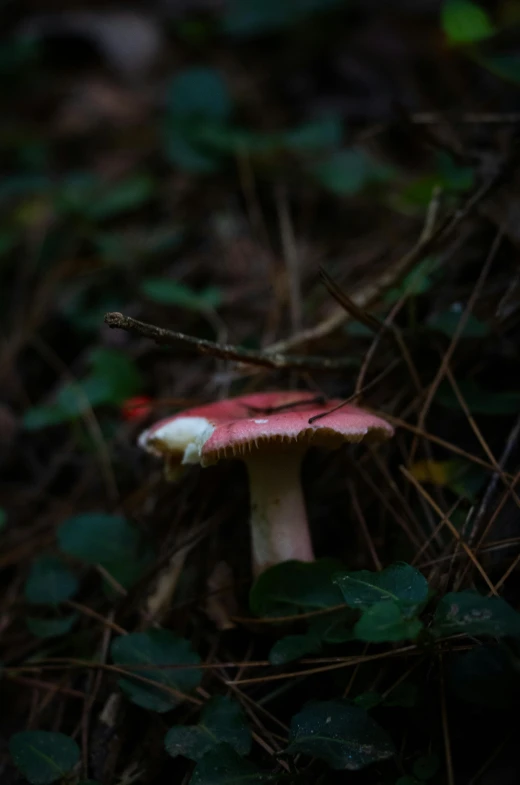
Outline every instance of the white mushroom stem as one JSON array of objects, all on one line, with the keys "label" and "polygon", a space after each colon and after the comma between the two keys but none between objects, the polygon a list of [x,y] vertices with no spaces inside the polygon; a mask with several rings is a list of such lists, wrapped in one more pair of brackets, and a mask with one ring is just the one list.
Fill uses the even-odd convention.
[{"label": "white mushroom stem", "polygon": [[248,470],[250,483],[251,527],[253,573],[256,576],[272,565],[288,560],[313,561],[314,557],[307,519],[300,474],[304,450],[296,449],[269,452],[259,451],[244,458]]}]

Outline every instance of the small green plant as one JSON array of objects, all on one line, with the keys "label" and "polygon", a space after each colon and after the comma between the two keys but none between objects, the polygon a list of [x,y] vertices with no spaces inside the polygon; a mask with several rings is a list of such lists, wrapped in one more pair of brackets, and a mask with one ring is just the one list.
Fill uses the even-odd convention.
[{"label": "small green plant", "polygon": [[474,43],[488,38],[494,34],[495,30],[487,13],[480,5],[472,0],[445,0],[442,9],[442,23],[444,31],[449,41],[454,44],[465,44]]},{"label": "small green plant", "polygon": [[52,403],[37,405],[26,410],[24,417],[24,427],[28,430],[36,430],[77,420],[93,407],[120,405],[128,398],[139,392],[142,384],[140,375],[133,362],[121,352],[113,349],[98,348],[92,351],[89,360],[91,371],[77,382],[67,382],[60,387]]},{"label": "small green plant", "polygon": [[[88,565],[100,565],[121,587],[128,588],[140,578],[154,560],[154,550],[139,530],[123,516],[111,515],[103,513],[92,512],[73,516],[62,523],[57,533],[58,545],[62,552]],[[113,590],[110,584],[106,582],[105,587],[110,594]]]},{"label": "small green plant", "polygon": [[[507,641],[520,639],[520,614],[499,597],[486,597],[474,591],[451,592],[438,598],[420,572],[406,563],[396,563],[379,572],[344,570],[335,560],[319,560],[313,563],[287,562],[264,572],[253,585],[250,595],[251,610],[276,626],[302,622],[307,626],[306,634],[282,636],[271,650],[270,663],[280,666],[324,647],[337,652],[357,642],[369,644],[405,644],[426,657],[435,656],[436,643],[461,635],[470,639],[481,638],[488,642],[454,655],[448,675],[448,685],[465,700],[495,707],[509,704],[520,691],[520,682]],[[391,731],[371,714],[381,707],[413,708],[417,701],[417,689],[411,682],[399,683],[388,692],[362,691],[349,698],[306,701],[293,716],[281,759],[292,761],[297,756],[311,757],[337,771],[352,771],[393,759],[395,746]],[[235,697],[216,695],[202,703],[198,723],[174,723],[167,732],[163,743],[169,756],[187,758],[196,764],[189,783],[225,784],[237,779],[254,782],[284,782],[282,769],[266,768],[252,759],[252,729],[243,707]],[[134,705],[163,715],[193,699],[202,681],[201,659],[189,641],[163,628],[117,636],[111,646],[112,661],[126,674],[117,680],[120,688]],[[33,731],[13,735],[10,746],[14,761],[31,783],[51,783],[61,778],[75,767],[79,756],[76,743],[62,734]],[[44,592],[46,602],[59,603],[77,589],[75,580],[59,560],[46,556],[36,563],[26,584],[27,598],[34,600],[43,575],[51,576]],[[436,752],[417,754],[402,782],[424,782],[435,776],[440,764]],[[68,551],[89,559],[87,547],[70,521],[59,536]]]},{"label": "small green plant", "polygon": [[[450,46],[461,47],[463,52],[476,63],[498,78],[516,84],[520,83],[520,58],[516,51],[508,52],[490,52],[487,48],[481,46],[500,32],[500,26],[495,26],[487,11],[482,5],[472,0],[444,0],[441,15],[441,23],[446,39]],[[507,29],[507,22],[502,28]]]},{"label": "small green plant", "polygon": [[61,733],[36,730],[34,731],[24,731],[14,734],[11,738],[9,744],[10,753],[16,765],[26,779],[33,785],[49,785],[70,775],[80,760],[80,750],[75,740]]},{"label": "small green plant", "polygon": [[[116,638],[111,647],[112,658],[120,666],[131,666],[133,676],[119,680],[119,685],[132,701],[139,706],[161,713],[168,711],[180,703],[186,695],[200,684],[202,673],[196,666],[200,664],[200,658],[188,642],[167,630],[151,630],[143,633],[136,633]],[[178,666],[170,669],[159,670],[170,663]],[[150,670],[146,666],[152,666]]]}]

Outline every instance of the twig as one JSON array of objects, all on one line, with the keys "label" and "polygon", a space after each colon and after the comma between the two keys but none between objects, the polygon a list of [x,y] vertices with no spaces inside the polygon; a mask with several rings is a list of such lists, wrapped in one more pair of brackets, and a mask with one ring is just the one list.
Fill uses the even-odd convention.
[{"label": "twig", "polygon": [[[500,589],[511,574],[516,568],[520,562],[520,552],[515,558],[506,571],[494,586],[494,590],[498,593],[499,588]],[[492,592],[489,593],[491,596]]]},{"label": "twig", "polygon": [[285,679],[289,679],[304,676],[314,675],[318,673],[327,672],[338,669],[351,667],[361,663],[374,661],[393,657],[403,653],[408,653],[416,655],[421,653],[416,645],[412,644],[404,647],[371,655],[362,655],[350,657],[341,662],[337,662],[330,665],[286,673],[281,673],[260,677],[241,679],[240,681],[230,680],[229,684],[240,685],[258,683],[263,683]]},{"label": "twig", "polygon": [[409,351],[399,329],[393,323],[394,317],[405,301],[405,295],[397,302],[383,322],[358,306],[339,286],[323,267],[320,267],[320,276],[329,292],[345,310],[351,316],[357,321],[363,324],[375,333],[375,337],[363,364],[356,385],[356,395],[361,391],[368,364],[373,354],[376,350],[380,340],[390,337],[395,340],[409,368],[411,376],[418,391],[422,390],[420,381]]},{"label": "twig", "polygon": [[100,472],[104,480],[108,497],[115,503],[119,498],[119,492],[109,450],[99,422],[86,393],[81,385],[69,370],[67,366],[50,346],[38,335],[34,335],[30,341],[33,347],[50,367],[59,375],[63,376],[67,381],[72,391],[83,409],[82,416],[85,426],[95,446],[99,460]]},{"label": "twig", "polygon": [[360,524],[361,532],[370,552],[376,571],[381,571],[383,568],[376,549],[373,539],[371,535],[357,495],[355,485],[350,480],[348,484],[350,496],[354,512]]},{"label": "twig", "polygon": [[495,587],[484,569],[473,552],[467,544],[462,538],[460,533],[430,495],[420,484],[416,479],[404,466],[399,466],[400,470],[407,479],[413,484],[416,489],[426,500],[444,522],[454,538],[461,546],[481,575],[489,588],[492,594],[496,595]]},{"label": "twig", "polygon": [[426,217],[421,235],[418,242],[423,244],[429,241],[429,240],[433,235],[438,216],[441,201],[442,191],[441,186],[437,185],[432,189],[432,193],[426,213]]},{"label": "twig", "polygon": [[[365,309],[381,298],[386,292],[407,274],[409,270],[427,254],[431,252],[444,240],[449,236],[489,193],[503,175],[505,169],[504,165],[471,194],[463,206],[445,219],[432,234],[428,236],[426,240],[421,236],[414,246],[402,257],[389,265],[382,275],[375,281],[370,281],[364,288],[353,294],[351,300],[359,309]],[[284,352],[295,346],[327,336],[349,319],[349,315],[343,308],[335,311],[318,324],[286,339],[267,347],[266,351],[272,353]]]},{"label": "twig", "polygon": [[[443,357],[437,373],[429,387],[419,414],[417,424],[419,428],[423,428],[431,405],[438,389],[447,371],[448,366],[458,344],[460,338],[476,304],[501,244],[503,233],[500,229],[495,237],[466,306],[460,318],[449,345]],[[413,462],[417,447],[417,439],[414,439],[410,451],[410,463]]]},{"label": "twig", "polygon": [[475,785],[493,762],[504,749],[508,743],[509,744],[515,733],[515,728],[513,727],[501,742],[496,747],[469,782],[468,785]]},{"label": "twig", "polygon": [[[489,470],[493,471],[494,467],[486,461],[468,452],[454,444],[443,439],[418,427],[413,425],[398,417],[385,412],[380,412],[376,411],[373,413],[380,414],[392,424],[409,431],[414,434],[427,440],[439,445],[452,452],[463,457],[469,461]],[[511,474],[504,473],[505,477],[510,478]]]},{"label": "twig", "polygon": [[344,291],[327,272],[321,265],[319,271],[321,280],[325,285],[328,291],[334,298],[348,315],[377,334],[381,332],[385,329],[385,325],[377,318],[369,313],[353,299],[348,296]]},{"label": "twig", "polygon": [[[520,113],[508,112],[510,113],[479,113],[469,112],[458,116],[450,115],[449,119],[451,123],[472,124],[515,124],[520,123]],[[427,112],[413,113],[410,119],[412,123],[420,125],[428,125],[443,124],[448,119],[447,116],[440,113]]]},{"label": "twig", "polygon": [[350,358],[344,359],[284,355],[279,353],[268,354],[231,345],[218,343],[177,332],[140,321],[117,312],[106,313],[104,320],[106,324],[112,328],[118,328],[153,340],[158,344],[172,347],[178,344],[182,344],[190,347],[199,353],[209,355],[221,359],[232,360],[241,363],[276,369],[325,370],[337,370],[351,367],[354,361]]},{"label": "twig", "polygon": [[448,721],[444,672],[444,667],[442,659],[442,655],[440,655],[439,660],[440,689],[441,709],[441,715],[443,735],[445,751],[446,773],[447,781],[447,785],[454,785],[455,781],[454,779],[453,764],[451,750],[451,745]]},{"label": "twig", "polygon": [[301,330],[302,318],[301,277],[300,262],[293,224],[291,218],[286,189],[285,185],[279,185],[276,191],[276,201],[281,239],[287,272],[291,325],[293,331]]},{"label": "twig", "polygon": [[378,385],[383,379],[401,363],[400,358],[395,358],[382,372],[369,382],[359,389],[357,389],[348,397],[332,408],[327,411],[311,417],[307,422],[311,425],[315,422],[326,417],[347,405],[352,401],[358,399],[362,393],[373,387]]},{"label": "twig", "polygon": [[[475,515],[470,532],[468,534],[468,543],[471,545],[478,533],[483,519],[487,512],[495,493],[502,472],[510,456],[513,449],[516,445],[520,436],[520,415],[516,421],[509,435],[504,449],[499,460],[500,472],[496,471],[492,476],[487,487],[479,507]],[[479,540],[479,546],[487,534],[487,527],[483,536]],[[509,487],[508,492],[505,498],[509,496],[515,484]],[[498,508],[501,509],[501,504]]]},{"label": "twig", "polygon": [[446,365],[446,375],[450,383],[460,405],[465,414],[469,424],[492,465],[493,465],[499,478],[504,482],[506,488],[510,489],[511,494],[517,506],[520,507],[520,499],[506,478],[502,468],[496,459],[480,430],[473,416],[472,416],[466,401],[463,396],[459,386],[454,377],[449,365]]}]

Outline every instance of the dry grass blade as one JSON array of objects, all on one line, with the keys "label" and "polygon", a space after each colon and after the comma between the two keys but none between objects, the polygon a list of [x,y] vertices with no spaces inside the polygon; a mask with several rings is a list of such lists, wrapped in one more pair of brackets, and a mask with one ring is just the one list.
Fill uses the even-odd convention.
[{"label": "dry grass blade", "polygon": [[455,785],[450,737],[446,699],[446,693],[442,655],[439,656],[439,668],[440,678],[439,682],[441,706],[441,717],[445,754],[447,785]]},{"label": "dry grass blade", "polygon": [[[443,357],[436,375],[429,387],[418,418],[418,427],[423,429],[431,405],[438,389],[446,373],[449,364],[475,305],[479,297],[501,244],[503,235],[502,231],[498,231],[483,265],[470,297],[457,325],[449,345]],[[417,447],[417,441],[415,441],[410,452],[410,461],[414,460]]]},{"label": "dry grass blade", "polygon": [[496,594],[494,586],[491,580],[471,549],[463,539],[461,535],[450,520],[449,520],[435,501],[408,470],[404,466],[400,466],[400,470],[403,474],[414,486],[417,490],[430,505],[444,522],[454,538],[461,546],[481,575],[488,586],[492,594]]},{"label": "dry grass blade", "polygon": [[[388,266],[384,273],[376,281],[372,280],[364,287],[352,296],[352,301],[358,309],[364,310],[376,302],[393,286],[397,285],[416,263],[430,253],[449,237],[453,235],[454,230],[467,218],[490,193],[500,180],[506,168],[506,162],[503,167],[492,175],[481,185],[476,188],[462,207],[449,216],[430,234],[421,237],[409,252]],[[349,311],[342,308],[336,311],[318,324],[286,339],[273,344],[265,349],[270,353],[282,352],[310,341],[324,338],[343,324],[349,316]]]},{"label": "dry grass blade", "polygon": [[281,674],[275,674],[268,676],[243,679],[237,681],[231,680],[229,684],[237,685],[256,684],[287,679],[292,679],[350,667],[363,663],[390,658],[405,653],[418,653],[417,645],[410,645],[393,650],[372,655],[365,655],[346,658],[342,661],[321,667],[309,668],[309,669]]},{"label": "dry grass blade", "polygon": [[517,494],[505,475],[502,468],[493,454],[483,436],[481,431],[472,415],[448,364],[446,367],[446,375],[450,383],[460,405],[471,427],[483,449],[496,471],[497,474],[509,491],[516,504],[520,507],[520,500]]},{"label": "dry grass blade", "polygon": [[[381,412],[381,416],[385,418],[395,425],[409,431],[414,434],[440,446],[455,454],[459,455],[470,461],[493,472],[493,465],[461,448],[456,445],[441,438],[431,433],[426,431],[422,428],[413,425],[400,418],[390,414]],[[510,479],[512,476],[506,473],[504,476]]]},{"label": "dry grass blade", "polygon": [[331,295],[349,315],[372,331],[378,333],[384,331],[384,324],[361,307],[351,298],[346,294],[326,271],[323,267],[320,266],[320,277]]}]

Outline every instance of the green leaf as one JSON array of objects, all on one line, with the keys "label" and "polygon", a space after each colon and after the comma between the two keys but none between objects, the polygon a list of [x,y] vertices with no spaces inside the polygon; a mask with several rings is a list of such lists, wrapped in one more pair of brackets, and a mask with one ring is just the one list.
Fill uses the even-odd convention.
[{"label": "green leaf", "polygon": [[283,616],[330,607],[343,604],[341,592],[332,584],[332,576],[337,573],[342,563],[332,559],[322,559],[309,563],[290,561],[278,564],[262,573],[252,586],[249,599],[252,613],[258,616]]},{"label": "green leaf", "polygon": [[86,214],[89,218],[97,220],[112,218],[117,215],[138,209],[148,202],[154,194],[155,184],[152,178],[143,174],[137,174],[104,188],[102,193],[98,194],[87,206]]},{"label": "green leaf", "polygon": [[226,6],[223,22],[224,31],[229,34],[237,36],[251,36],[260,35],[294,25],[303,20],[314,13],[322,12],[340,5],[345,0],[285,0],[281,2],[277,0],[229,0]]},{"label": "green leaf", "polygon": [[7,515],[6,511],[2,508],[0,508],[0,531],[6,526],[7,520]]},{"label": "green leaf", "polygon": [[285,636],[275,643],[271,649],[268,657],[269,661],[272,665],[279,665],[288,663],[309,654],[318,652],[321,647],[321,639],[310,633],[305,634]]},{"label": "green leaf", "polygon": [[17,767],[26,779],[33,785],[47,785],[61,779],[70,773],[80,760],[80,749],[74,740],[62,733],[34,730],[16,733],[12,736],[9,743],[9,749],[14,762]]},{"label": "green leaf", "polygon": [[195,761],[200,761],[205,754],[222,744],[228,744],[239,756],[245,756],[250,752],[252,739],[243,710],[238,702],[230,698],[222,696],[217,696],[208,701],[202,711],[198,725],[192,726],[175,726],[168,731],[165,740],[165,747],[168,753],[173,757],[181,755]]},{"label": "green leaf", "polygon": [[306,634],[292,635],[285,636],[275,643],[269,654],[269,661],[274,665],[286,664],[308,654],[319,651],[323,643],[336,644],[354,640],[353,626],[358,616],[357,612],[347,608],[343,608],[308,618],[308,630]]},{"label": "green leaf", "polygon": [[377,603],[388,601],[394,602],[411,611],[425,603],[428,597],[428,585],[426,580],[420,572],[406,563],[396,563],[379,572],[373,572],[365,570],[339,573],[335,575],[333,581],[340,589],[346,604],[353,608],[366,609]]},{"label": "green leaf", "polygon": [[398,209],[404,209],[408,214],[410,206],[414,208],[427,208],[432,199],[432,195],[435,189],[442,185],[442,176],[437,172],[429,174],[423,175],[403,184],[398,193],[393,197],[394,203]]},{"label": "green leaf", "polygon": [[392,641],[414,640],[422,630],[423,626],[420,620],[413,618],[404,618],[400,605],[396,602],[384,600],[376,603],[364,611],[361,617],[354,627],[354,634],[357,639],[373,643]]},{"label": "green leaf", "polygon": [[411,708],[417,705],[418,695],[418,688],[416,684],[408,681],[405,682],[398,685],[388,694],[384,701],[384,706],[396,706],[404,708]]},{"label": "green leaf", "polygon": [[204,311],[210,308],[216,308],[220,306],[222,301],[222,291],[216,287],[208,287],[200,292],[196,292],[190,287],[184,284],[170,279],[160,278],[148,278],[141,283],[141,291],[150,299],[161,304],[173,305],[197,311]]},{"label": "green leaf", "polygon": [[474,186],[475,180],[475,172],[473,168],[468,166],[464,166],[456,162],[453,157],[445,151],[439,151],[436,156],[438,171],[440,178],[439,185],[448,192],[464,192]]},{"label": "green leaf", "polygon": [[30,197],[45,194],[51,187],[51,182],[49,178],[45,176],[36,174],[20,174],[9,177],[3,179],[0,185],[0,200],[6,202],[26,197]]},{"label": "green leaf", "polygon": [[477,646],[466,652],[457,654],[451,664],[448,677],[449,686],[458,696],[468,703],[502,710],[517,705],[520,697],[520,677],[517,666],[510,652],[502,646],[490,644]]},{"label": "green leaf", "polygon": [[390,169],[376,162],[363,150],[359,148],[353,148],[335,152],[324,160],[312,166],[310,170],[311,174],[322,186],[336,194],[346,196],[356,195],[369,184],[388,180],[392,175]]},{"label": "green leaf", "polygon": [[341,120],[339,116],[331,116],[307,123],[291,130],[286,131],[282,136],[282,140],[284,144],[289,150],[300,153],[306,153],[339,146],[341,142],[343,134],[343,129]]},{"label": "green leaf", "polygon": [[117,350],[98,347],[91,352],[90,359],[92,369],[90,377],[104,382],[105,388],[104,392],[98,395],[97,403],[108,403],[119,404],[140,391],[142,383],[142,378],[132,359],[122,352]]},{"label": "green leaf", "polygon": [[357,696],[354,700],[354,704],[367,711],[381,704],[382,700],[382,696],[376,692],[366,692]]},{"label": "green leaf", "polygon": [[434,754],[425,755],[417,758],[413,765],[413,773],[418,780],[425,781],[430,779],[435,776],[439,769],[440,765],[440,761],[438,755]]},{"label": "green leaf", "polygon": [[6,256],[15,248],[19,241],[19,237],[18,232],[2,228],[0,232],[0,259],[4,256]]},{"label": "green leaf", "polygon": [[55,206],[57,211],[64,215],[75,214],[91,221],[105,220],[138,208],[150,200],[154,193],[155,185],[153,179],[145,174],[137,174],[114,183],[106,182],[90,173],[84,172],[72,172],[58,185],[55,195]]},{"label": "green leaf", "polygon": [[485,68],[491,73],[500,78],[515,84],[520,84],[520,56],[517,54],[496,54],[488,56],[479,56],[477,60],[481,66]]},{"label": "green leaf", "polygon": [[[456,304],[449,310],[434,314],[426,321],[429,328],[443,334],[449,338],[452,338],[459,325],[462,309],[460,305]],[[490,332],[488,326],[470,314],[468,319],[461,334],[462,337],[471,338],[483,338],[489,335]]]},{"label": "green leaf", "polygon": [[24,591],[26,600],[33,604],[57,604],[71,598],[78,590],[79,584],[75,575],[59,558],[51,556],[42,556],[33,563],[30,573],[26,582]]},{"label": "green leaf", "polygon": [[132,360],[117,350],[98,347],[90,355],[91,372],[82,380],[73,384],[66,384],[59,390],[54,403],[34,407],[27,410],[24,416],[24,426],[28,431],[75,420],[91,407],[106,404],[118,404],[138,393],[141,387],[141,377]]},{"label": "green leaf", "polygon": [[[38,59],[38,45],[33,38],[19,37],[11,37],[10,40],[4,39],[0,47],[0,68],[3,73],[8,74],[12,77],[16,77],[20,76],[19,72],[24,66],[36,64]],[[18,85],[17,81],[13,83]]]},{"label": "green leaf", "polygon": [[44,639],[47,638],[59,637],[70,632],[74,625],[78,621],[79,615],[75,613],[66,616],[53,618],[25,617],[26,624],[30,632],[36,637]]},{"label": "green leaf", "polygon": [[520,614],[516,611],[504,600],[498,597],[485,597],[471,591],[449,593],[442,598],[437,607],[433,622],[432,633],[437,636],[441,636],[464,633],[470,636],[478,636],[483,635],[496,637],[511,636],[516,637],[520,636]]},{"label": "green leaf", "polygon": [[[97,334],[105,314],[110,311],[120,311],[124,308],[122,300],[118,298],[116,293],[102,292],[97,300],[91,301],[90,290],[78,287],[77,291],[71,290],[60,308],[62,314],[67,318],[77,331],[92,334]],[[128,251],[124,249],[125,261],[128,256]],[[98,237],[97,246],[101,248]]]},{"label": "green leaf", "polygon": [[164,131],[164,152],[169,162],[187,172],[195,174],[212,174],[221,168],[222,162],[220,158],[209,151],[201,149],[197,146],[193,131],[180,125],[176,125],[167,122]]},{"label": "green leaf", "polygon": [[[467,382],[459,382],[458,387],[472,414],[497,415],[503,415],[517,414],[520,407],[520,392],[512,391],[506,391],[494,392],[485,390],[476,382],[471,381]],[[450,385],[442,383],[435,398],[435,402],[447,408],[461,411],[461,406]]]},{"label": "green leaf", "polygon": [[416,480],[420,482],[448,488],[458,496],[474,501],[488,479],[487,472],[483,469],[469,462],[458,459],[452,459],[445,461],[426,460],[414,462],[410,468],[410,472]]},{"label": "green leaf", "polygon": [[389,305],[393,304],[405,295],[408,296],[416,296],[427,292],[433,284],[433,280],[431,274],[435,269],[438,263],[438,259],[434,257],[427,257],[416,265],[403,279],[398,287],[393,288],[388,291],[384,297],[384,302]]},{"label": "green leaf", "polygon": [[[148,679],[160,686],[156,687],[143,681],[135,680],[130,677],[119,680],[119,686],[136,705],[161,713],[168,711],[183,700],[183,695],[193,690],[201,683],[202,671],[196,668],[179,668],[180,665],[198,665],[201,659],[192,648],[190,642],[167,630],[151,630],[143,633],[135,633],[117,638],[112,642],[111,651],[114,662],[120,666],[153,666],[147,667],[132,668],[132,672]],[[161,685],[168,688],[161,690]]]},{"label": "green leaf", "polygon": [[54,205],[57,212],[62,215],[74,214],[83,215],[88,208],[94,196],[101,189],[101,182],[98,177],[89,172],[75,171],[69,172],[66,177],[60,182],[56,186],[54,190]]},{"label": "green leaf", "polygon": [[[479,495],[488,481],[488,474],[486,470],[468,462],[458,461],[454,461],[458,467],[459,470],[450,482],[448,486],[452,491],[462,498],[466,498],[474,504],[477,500]],[[452,516],[452,523],[455,521]]]},{"label": "green leaf", "polygon": [[140,578],[154,558],[151,547],[146,543],[140,531],[122,516],[111,515],[103,513],[91,512],[71,517],[59,527],[57,535],[59,545],[62,551],[90,565],[100,565],[110,573],[115,580],[125,587],[129,587]]},{"label": "green leaf", "polygon": [[212,154],[228,156],[246,152],[252,158],[271,155],[283,149],[284,143],[283,133],[263,133],[216,123],[205,123],[196,127],[193,132],[194,138],[198,144]]},{"label": "green leaf", "polygon": [[324,760],[335,770],[357,770],[392,756],[395,751],[390,737],[363,709],[346,701],[336,700],[320,702],[313,701],[306,704],[300,713],[294,716],[291,722],[291,728],[287,753],[292,754],[301,753]]},{"label": "green leaf", "polygon": [[491,21],[485,10],[471,0],[445,0],[441,14],[442,24],[445,34],[451,43],[458,44],[465,44],[474,43],[490,37],[494,34],[495,30]]},{"label": "green leaf", "polygon": [[253,763],[243,759],[228,745],[224,744],[207,753],[197,764],[190,780],[190,785],[237,785],[241,783],[255,785],[272,781],[277,778],[272,774],[264,772]]},{"label": "green leaf", "polygon": [[59,527],[57,536],[59,545],[64,552],[89,564],[102,564],[115,561],[120,557],[121,553],[133,552],[140,547],[141,539],[139,531],[122,516],[94,512],[78,514],[68,519]]},{"label": "green leaf", "polygon": [[347,608],[342,608],[329,612],[318,615],[309,619],[309,625],[308,634],[313,636],[324,643],[335,644],[347,642],[354,639],[353,630],[354,624],[358,617],[357,612]]},{"label": "green leaf", "polygon": [[231,113],[232,107],[232,101],[225,81],[221,73],[216,69],[205,67],[193,67],[180,72],[172,81],[167,91],[167,110],[170,116],[179,119],[188,119],[199,118],[225,121]]},{"label": "green leaf", "polygon": [[30,431],[61,424],[64,422],[74,419],[82,413],[86,407],[78,400],[78,404],[75,411],[71,413],[55,403],[46,405],[31,407],[24,413],[23,420],[23,425],[25,429]]}]

